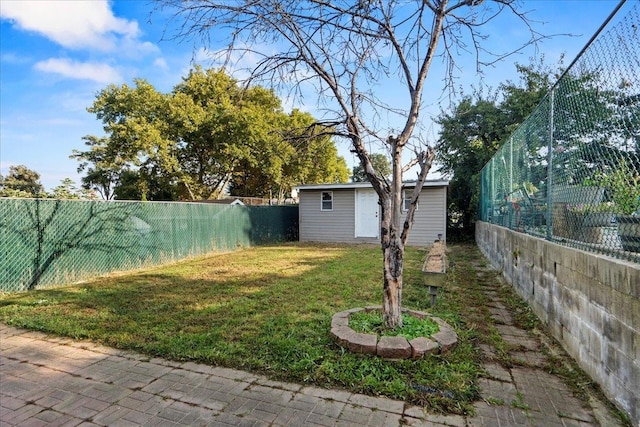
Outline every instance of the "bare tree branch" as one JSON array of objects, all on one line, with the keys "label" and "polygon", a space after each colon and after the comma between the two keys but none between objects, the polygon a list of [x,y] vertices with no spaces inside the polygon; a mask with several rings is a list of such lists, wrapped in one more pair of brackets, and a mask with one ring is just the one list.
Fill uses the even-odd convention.
[{"label": "bare tree branch", "polygon": [[[474,57],[479,70],[547,37],[535,31],[518,0],[304,0],[293,2],[282,0],[250,0],[242,2],[230,2],[226,0],[163,0],[160,7],[176,8],[174,18],[183,22],[176,37],[191,40],[199,38],[206,43],[211,41],[212,34],[223,34],[228,31],[225,66],[233,66],[233,56],[243,52],[259,57],[249,70],[251,82],[267,82],[270,86],[300,96],[310,86],[328,114],[316,124],[321,134],[341,137],[348,140],[379,198],[381,233],[380,240],[384,255],[384,317],[390,327],[401,322],[399,307],[401,299],[403,254],[423,184],[435,158],[434,149],[418,141],[414,149],[417,157],[402,167],[403,151],[411,142],[425,108],[423,104],[429,73],[436,57],[445,63],[442,90],[453,90],[460,54]],[[488,35],[481,31],[486,24],[508,12],[517,18],[528,31],[529,37],[519,46],[496,53],[484,48]],[[391,159],[392,173],[390,180],[377,176],[366,147],[372,140],[384,143]],[[401,222],[403,174],[417,165],[419,173],[405,220]],[[399,93],[384,99],[382,84],[394,85]],[[398,120],[391,128],[390,119],[384,120],[385,115]]]}]

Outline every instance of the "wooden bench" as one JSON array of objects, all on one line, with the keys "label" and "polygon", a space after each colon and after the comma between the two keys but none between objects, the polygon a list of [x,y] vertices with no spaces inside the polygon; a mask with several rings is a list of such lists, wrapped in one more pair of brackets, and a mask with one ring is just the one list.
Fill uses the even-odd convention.
[{"label": "wooden bench", "polygon": [[438,238],[432,245],[422,267],[423,277],[424,284],[428,286],[431,297],[431,306],[435,305],[438,289],[438,288],[443,286],[445,282],[446,266],[446,246],[445,242]]}]

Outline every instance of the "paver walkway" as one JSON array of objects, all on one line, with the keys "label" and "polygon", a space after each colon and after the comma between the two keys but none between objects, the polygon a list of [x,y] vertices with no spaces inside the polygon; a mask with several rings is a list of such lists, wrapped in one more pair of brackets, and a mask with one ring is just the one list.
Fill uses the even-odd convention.
[{"label": "paver walkway", "polygon": [[475,404],[475,417],[468,419],[468,426],[542,426],[557,427],[580,426],[622,426],[621,422],[612,416],[603,403],[592,397],[589,406],[576,398],[561,379],[547,372],[544,367],[547,361],[541,346],[540,337],[534,337],[525,330],[514,326],[512,314],[502,301],[497,288],[506,285],[502,280],[497,278],[494,270],[482,268],[476,265],[475,270],[478,276],[481,289],[490,301],[488,308],[495,327],[509,351],[509,355],[515,363],[512,367],[506,368],[497,362],[497,356],[493,347],[481,345],[484,362],[484,369],[486,373],[479,383],[482,399]]},{"label": "paver walkway", "polygon": [[512,356],[522,362],[508,370],[496,362],[494,348],[483,347],[486,374],[479,383],[482,399],[475,404],[476,415],[472,417],[434,415],[400,401],[274,381],[246,372],[192,363],[178,363],[117,350],[94,344],[53,337],[0,324],[0,426],[315,426],[451,426],[460,427],[493,426],[615,426],[620,424],[603,410],[595,412],[573,396],[561,380],[539,368],[545,362],[538,339],[513,325],[511,314],[499,298],[491,283],[482,288],[492,298],[491,313],[503,340],[513,345]]}]

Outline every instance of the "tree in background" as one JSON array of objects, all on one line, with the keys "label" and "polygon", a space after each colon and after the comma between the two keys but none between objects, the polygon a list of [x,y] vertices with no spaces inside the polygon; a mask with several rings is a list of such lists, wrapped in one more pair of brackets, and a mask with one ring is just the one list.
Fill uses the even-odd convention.
[{"label": "tree in background", "polygon": [[46,194],[48,198],[72,200],[97,200],[98,198],[97,194],[91,189],[77,188],[74,181],[69,178],[64,178],[59,185],[54,188],[50,194]]},{"label": "tree in background", "polygon": [[74,181],[69,178],[66,178],[61,181],[61,184],[54,188],[50,196],[51,197],[57,199],[80,199],[80,194],[79,190],[75,185]]},{"label": "tree in background", "polygon": [[623,163],[630,162],[639,171],[640,151],[639,102],[640,96],[629,82],[622,78],[619,83],[600,68],[594,71],[578,69],[572,70],[564,75],[554,90],[554,142],[553,182],[571,185],[602,185],[598,181],[605,175],[614,173]]},{"label": "tree in background", "polygon": [[294,186],[301,184],[324,183],[338,183],[347,182],[349,178],[346,161],[339,155],[335,144],[329,135],[319,132],[313,125],[316,120],[311,114],[295,109],[289,114],[281,117],[278,133],[278,143],[273,147],[274,151],[264,151],[259,154],[262,160],[254,165],[248,164],[241,168],[235,175],[231,185],[231,193],[240,196],[262,195],[277,198],[280,202],[290,195]]},{"label": "tree in background", "polygon": [[128,169],[123,169],[120,174],[118,180],[118,184],[114,189],[114,199],[123,200],[139,200],[144,201],[153,200],[157,201],[162,200],[181,200],[181,195],[179,191],[180,187],[168,177],[161,174],[153,167],[150,169],[145,166],[137,170]]},{"label": "tree in background", "polygon": [[[371,153],[370,155],[371,163],[375,172],[377,176],[387,179],[391,176],[391,166],[389,162],[388,156],[378,153]],[[369,179],[363,168],[361,164],[360,164],[353,167],[352,182],[365,182],[369,181]]]},{"label": "tree in background", "polygon": [[500,146],[502,140],[507,133],[502,112],[494,100],[485,98],[479,93],[474,96],[465,96],[455,108],[449,113],[441,115],[438,120],[441,130],[437,146],[440,154],[439,161],[441,165],[439,170],[452,177],[449,184],[448,197],[448,205],[449,227],[454,226],[452,219],[458,221],[456,225],[466,232],[473,233],[471,226],[477,211],[475,207],[479,199],[479,173],[482,168]]},{"label": "tree in background", "polygon": [[70,158],[75,158],[80,162],[77,171],[85,174],[81,179],[83,189],[96,191],[105,200],[113,200],[115,188],[121,184],[122,174],[127,172],[126,164],[126,160],[115,153],[109,153],[108,139],[104,137],[100,138],[94,136],[88,135],[83,137],[85,144],[90,148],[86,151],[74,150]]},{"label": "tree in background", "polygon": [[133,87],[125,84],[121,86],[111,85],[99,92],[93,105],[87,109],[103,122],[107,137],[99,137],[88,135],[83,138],[89,149],[85,151],[74,150],[71,156],[81,162],[79,171],[86,170],[87,174],[83,179],[83,185],[96,190],[106,199],[113,198],[123,174],[132,171],[139,177],[136,185],[149,200],[155,200],[147,193],[156,174],[167,177],[174,186],[182,184],[182,188],[186,193],[188,185],[180,174],[176,157],[175,140],[172,136],[169,96],[158,92],[155,88],[143,79],[135,79]]},{"label": "tree in background", "polygon": [[[178,161],[192,188],[193,198],[215,198],[222,195],[238,169],[248,165],[256,165],[261,162],[260,153],[273,151],[275,142],[272,125],[277,122],[278,116],[282,114],[279,99],[271,92],[259,87],[243,89],[231,78],[220,70],[205,70],[197,67],[174,88],[171,106],[172,120],[175,125]],[[262,163],[266,171],[278,168],[272,163]]]},{"label": "tree in background", "polygon": [[40,173],[30,169],[23,165],[10,166],[8,175],[3,178],[0,174],[0,197],[25,198],[43,198],[66,199],[74,199],[91,200],[95,199],[95,195],[93,191],[77,188],[74,181],[69,178],[64,178],[59,185],[54,188],[51,193],[46,192],[43,186],[40,182]]},{"label": "tree in background", "polygon": [[452,177],[450,181],[448,199],[449,226],[467,238],[474,238],[474,226],[480,194],[480,171],[506,139],[529,115],[541,101],[561,73],[561,62],[557,70],[553,70],[544,64],[544,58],[537,62],[526,66],[517,64],[516,69],[520,77],[519,82],[508,81],[502,84],[494,93],[486,94],[477,90],[471,95],[464,96],[450,112],[441,114],[437,120],[441,128],[439,137],[436,147],[439,153],[440,171]]},{"label": "tree in background", "polygon": [[40,182],[40,174],[23,165],[12,166],[9,167],[9,172],[6,177],[0,176],[0,197],[42,197],[45,195],[44,188]]},{"label": "tree in background", "polygon": [[[328,133],[348,140],[379,199],[383,264],[383,315],[386,326],[392,328],[402,325],[401,308],[405,247],[423,184],[435,158],[435,151],[413,136],[418,126],[424,92],[432,89],[426,82],[434,58],[438,57],[446,63],[445,87],[453,85],[454,60],[458,52],[475,51],[478,66],[496,61],[514,52],[502,52],[492,56],[483,45],[487,35],[481,32],[484,25],[504,12],[512,12],[529,30],[531,37],[523,47],[542,37],[529,26],[525,13],[518,10],[518,2],[503,0],[485,2],[476,0],[366,1],[295,1],[272,0],[249,2],[163,0],[161,5],[172,9],[173,17],[182,21],[178,36],[187,39],[201,38],[206,44],[215,28],[215,39],[229,45],[221,51],[227,63],[246,54],[256,59],[249,72],[252,80],[260,80],[293,93],[304,93],[303,84],[312,87],[326,115],[317,125]],[[392,170],[390,179],[378,176],[366,146],[371,142],[383,144],[390,155]],[[415,165],[419,169],[409,208],[403,216],[403,174]],[[393,100],[382,98],[379,88],[400,82],[400,86]],[[383,116],[398,119],[399,131],[380,121]],[[406,148],[413,152],[413,159],[404,164],[403,154]]]},{"label": "tree in background", "polygon": [[[195,68],[168,94],[160,94],[145,79],[134,80],[135,87],[110,85],[99,93],[89,111],[104,123],[106,137],[85,136],[86,151],[74,151],[71,157],[80,161],[79,172],[86,172],[82,185],[96,189],[106,200],[112,197],[149,200],[181,200],[219,198],[229,189],[236,195],[261,196],[288,194],[293,186],[312,175],[309,170],[291,169],[290,164],[313,164],[318,182],[340,182],[346,174],[346,165],[342,159],[343,174],[335,145],[327,135],[313,139],[308,146],[294,146],[295,133],[305,132],[314,119],[306,113],[293,112],[289,115],[283,112],[280,101],[272,91],[257,86],[244,88],[222,70]],[[306,122],[305,126],[298,127],[295,121]]]}]

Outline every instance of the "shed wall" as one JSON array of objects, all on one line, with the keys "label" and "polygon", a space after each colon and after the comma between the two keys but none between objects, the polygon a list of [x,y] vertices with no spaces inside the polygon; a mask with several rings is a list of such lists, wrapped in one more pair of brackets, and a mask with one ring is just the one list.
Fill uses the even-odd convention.
[{"label": "shed wall", "polygon": [[413,227],[409,235],[408,245],[413,246],[424,246],[431,243],[437,238],[440,233],[446,241],[446,187],[427,187],[422,190],[418,203],[418,209],[415,214]]},{"label": "shed wall", "polygon": [[[333,189],[334,202],[332,211],[322,211],[320,199],[323,190],[304,190],[299,193],[299,231],[300,241],[355,243],[379,243],[379,238],[355,238],[355,189]],[[412,246],[422,246],[433,242],[440,233],[446,239],[446,187],[426,187],[422,191],[419,201],[419,206],[415,216],[412,230],[409,236],[408,244]]]},{"label": "shed wall", "polygon": [[355,239],[355,223],[354,219],[355,207],[355,195],[353,189],[333,190],[333,211],[322,211],[320,201],[322,191],[301,191],[299,195],[299,215],[300,241],[335,242],[377,242],[377,239]]}]

